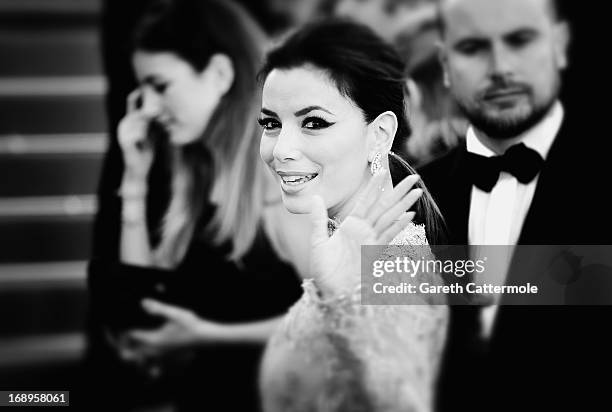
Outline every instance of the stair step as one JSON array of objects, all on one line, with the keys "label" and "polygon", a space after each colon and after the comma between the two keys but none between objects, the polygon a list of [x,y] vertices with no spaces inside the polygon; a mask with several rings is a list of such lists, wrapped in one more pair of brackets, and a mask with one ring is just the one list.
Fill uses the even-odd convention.
[{"label": "stair step", "polygon": [[40,13],[61,14],[65,13],[76,14],[96,14],[100,12],[102,0],[12,0],[0,0],[0,13],[5,14],[36,14]]},{"label": "stair step", "polygon": [[103,95],[80,95],[71,95],[53,96],[49,95],[37,96],[0,96],[0,135],[15,134],[101,133],[107,130],[106,108]]},{"label": "stair step", "polygon": [[36,206],[26,205],[23,210],[31,213],[29,214],[19,213],[15,203],[6,206],[6,199],[1,202],[4,203],[4,215],[0,215],[0,263],[33,262],[80,260],[87,260],[90,255],[93,217],[86,202],[83,208],[83,202],[77,203],[74,212],[64,204],[52,203],[48,205],[40,203],[39,207],[46,213],[36,211]]},{"label": "stair step", "polygon": [[25,289],[38,288],[42,285],[51,288],[85,288],[87,261],[68,261],[66,262],[19,263],[13,264],[6,264],[0,265],[0,291],[10,289]]},{"label": "stair step", "polygon": [[[9,28],[4,25],[0,25],[0,62],[0,76],[59,76],[82,75],[98,75],[102,73],[102,62],[99,29],[94,23],[89,26],[72,26],[60,23],[46,27],[36,24],[31,27],[23,27]],[[56,2],[46,0],[46,4]]]},{"label": "stair step", "polygon": [[86,349],[86,339],[84,333],[73,332],[67,333],[0,339],[0,388],[7,390],[35,390],[39,389],[52,390],[71,390],[71,399],[78,396],[79,383],[83,380],[82,362]]},{"label": "stair step", "polygon": [[103,133],[78,133],[76,134],[49,134],[27,135],[14,134],[12,135],[0,136],[0,155],[9,155],[56,154],[102,154],[106,151],[108,139],[107,135]]},{"label": "stair step", "polygon": [[0,199],[0,224],[9,221],[28,221],[33,219],[48,218],[77,217],[89,217],[95,213],[97,204],[95,195],[71,195],[69,196],[49,196],[17,198],[4,198]]},{"label": "stair step", "polygon": [[74,333],[69,333],[49,335],[43,335],[6,339],[0,339],[0,369],[21,366],[19,367],[36,365],[78,361],[82,358],[85,348],[85,338],[83,333]]},{"label": "stair step", "polygon": [[49,96],[54,97],[89,96],[103,95],[106,91],[106,80],[101,76],[76,76],[38,77],[33,76],[29,77],[8,77],[0,78],[0,96],[4,98],[33,97],[33,98]]},{"label": "stair step", "polygon": [[0,176],[4,176],[2,185],[0,187],[0,197],[54,196],[75,194],[79,195],[95,193],[97,187],[103,159],[103,153],[39,153],[5,154],[0,151]]},{"label": "stair step", "polygon": [[38,334],[83,331],[86,321],[88,296],[86,286],[86,262],[52,262],[36,264],[10,264],[0,265],[0,339],[15,336],[21,336]]}]

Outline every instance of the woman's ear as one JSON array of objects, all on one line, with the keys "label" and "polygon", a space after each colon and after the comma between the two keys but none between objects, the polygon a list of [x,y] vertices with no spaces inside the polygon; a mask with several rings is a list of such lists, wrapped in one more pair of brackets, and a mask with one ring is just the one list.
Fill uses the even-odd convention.
[{"label": "woman's ear", "polygon": [[388,153],[391,149],[398,126],[397,116],[391,111],[386,111],[378,116],[370,125],[374,137],[372,150],[373,152]]},{"label": "woman's ear", "polygon": [[217,53],[212,56],[205,70],[211,77],[211,82],[217,90],[221,96],[225,95],[231,87],[234,81],[235,72],[232,60],[226,54]]}]

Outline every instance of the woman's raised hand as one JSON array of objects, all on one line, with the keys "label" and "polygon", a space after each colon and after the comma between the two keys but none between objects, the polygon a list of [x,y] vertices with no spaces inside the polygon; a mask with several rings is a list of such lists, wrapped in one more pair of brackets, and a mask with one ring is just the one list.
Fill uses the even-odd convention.
[{"label": "woman's raised hand", "polygon": [[408,176],[393,189],[385,191],[384,188],[390,186],[390,173],[383,169],[375,174],[360,195],[355,207],[330,238],[328,231],[328,214],[322,198],[318,196],[313,197],[311,213],[311,220],[313,224],[313,231],[311,239],[311,273],[324,294],[329,295],[344,293],[351,293],[355,286],[359,284],[361,268],[361,245],[387,245],[411,222],[416,213],[408,211],[422,195],[423,191],[412,187],[420,180],[418,175]]},{"label": "woman's raised hand", "polygon": [[155,114],[147,112],[141,108],[139,102],[143,98],[141,89],[136,89],[129,94],[127,100],[127,112],[120,122],[118,128],[118,140],[122,150],[125,167],[124,177],[130,180],[139,182],[145,181],[149,170],[153,161],[154,151],[152,142],[149,138],[148,133],[150,123],[153,119]]}]

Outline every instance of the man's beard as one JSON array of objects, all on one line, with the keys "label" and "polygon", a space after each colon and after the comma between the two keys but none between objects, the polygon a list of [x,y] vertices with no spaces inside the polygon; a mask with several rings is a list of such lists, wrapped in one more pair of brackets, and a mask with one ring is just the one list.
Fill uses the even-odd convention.
[{"label": "man's beard", "polygon": [[539,104],[533,104],[528,113],[506,116],[494,117],[487,114],[479,108],[461,101],[457,102],[459,107],[470,122],[474,127],[488,136],[493,139],[508,139],[516,137],[530,129],[540,122],[550,110],[556,101],[559,87],[557,85],[548,100]]},{"label": "man's beard", "polygon": [[516,137],[530,129],[541,121],[546,116],[556,100],[552,99],[545,104],[535,107],[525,116],[518,116],[506,118],[493,118],[476,109],[469,109],[460,104],[459,105],[466,117],[474,127],[491,138],[496,139],[508,139]]}]

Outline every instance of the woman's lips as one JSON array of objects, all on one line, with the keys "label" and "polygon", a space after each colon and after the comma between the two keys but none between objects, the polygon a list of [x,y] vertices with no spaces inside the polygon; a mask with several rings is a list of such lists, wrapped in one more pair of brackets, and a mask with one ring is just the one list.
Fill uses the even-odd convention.
[{"label": "woman's lips", "polygon": [[295,175],[281,176],[281,179],[285,184],[290,185],[298,185],[304,183],[305,183],[313,179],[317,176],[316,172],[315,174],[303,175]]},{"label": "woman's lips", "polygon": [[303,189],[309,183],[315,179],[319,174],[315,172],[293,172],[289,171],[287,172],[277,172],[280,178],[281,182],[281,187],[283,191],[289,194],[297,193]]}]

